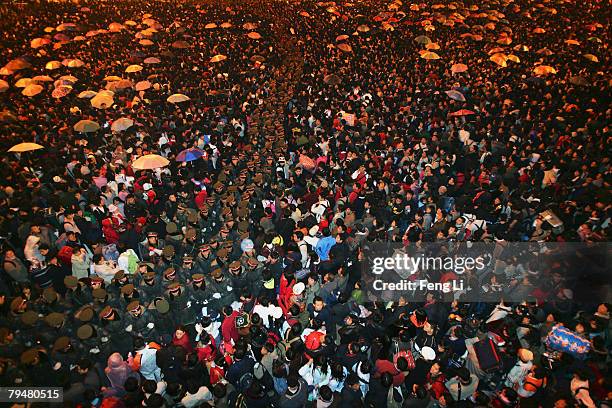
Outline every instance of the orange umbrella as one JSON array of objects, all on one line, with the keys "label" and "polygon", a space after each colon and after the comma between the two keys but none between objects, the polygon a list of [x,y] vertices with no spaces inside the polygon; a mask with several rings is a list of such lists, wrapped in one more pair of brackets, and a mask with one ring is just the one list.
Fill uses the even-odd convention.
[{"label": "orange umbrella", "polygon": [[142,61],[146,64],[157,64],[161,62],[161,60],[155,57],[149,57],[143,60],[145,61]]},{"label": "orange umbrella", "polygon": [[468,66],[464,64],[459,63],[451,66],[451,71],[453,74],[456,73],[460,73],[465,72],[468,70]]},{"label": "orange umbrella", "polygon": [[51,40],[47,38],[36,38],[32,40],[30,44],[31,46],[31,48],[39,48],[43,46],[51,43]]},{"label": "orange umbrella", "polygon": [[426,45],[426,49],[431,50],[439,50],[440,48],[439,44],[435,43],[430,43]]},{"label": "orange umbrella", "polygon": [[555,74],[558,72],[553,67],[545,65],[540,65],[536,67],[535,67],[533,71],[536,75],[542,75]]},{"label": "orange umbrella", "polygon": [[350,37],[347,35],[340,35],[336,37],[336,42],[339,42],[347,40]]},{"label": "orange umbrella", "polygon": [[132,167],[137,170],[141,170],[154,169],[164,167],[168,165],[169,161],[165,158],[159,155],[153,154],[149,154],[140,157],[132,163]]},{"label": "orange umbrella", "polygon": [[225,22],[220,25],[221,28],[231,28],[232,26],[232,24],[228,22]]},{"label": "orange umbrella", "polygon": [[490,58],[491,61],[502,67],[507,67],[507,57],[505,54],[501,53],[497,53],[493,55]]},{"label": "orange umbrella", "polygon": [[436,60],[440,59],[440,57],[437,53],[433,52],[426,52],[422,54],[421,53],[421,58],[428,60]]},{"label": "orange umbrella", "polygon": [[592,54],[583,54],[583,57],[587,59],[592,62],[599,62],[599,61],[598,57]]},{"label": "orange umbrella", "polygon": [[23,89],[22,94],[25,96],[31,97],[37,95],[42,92],[43,88],[41,85],[37,84],[31,84],[29,85]]},{"label": "orange umbrella", "polygon": [[507,60],[517,63],[520,63],[520,58],[517,56],[513,54],[508,54],[507,56]]},{"label": "orange umbrella", "polygon": [[302,154],[300,154],[299,163],[303,168],[309,171],[312,171],[316,166],[316,164],[314,160],[307,156]]},{"label": "orange umbrella", "polygon": [[27,61],[26,60],[21,58],[17,58],[17,59],[12,60],[8,63],[5,66],[6,69],[12,71],[16,71],[29,68],[31,67],[31,64]]},{"label": "orange umbrella", "polygon": [[256,39],[254,40],[260,39],[263,37],[258,33],[253,31],[253,32],[248,33],[247,36],[251,39]]},{"label": "orange umbrella", "polygon": [[347,52],[352,52],[352,48],[349,44],[345,43],[340,43],[342,44],[338,44],[336,47],[342,51]]},{"label": "orange umbrella", "polygon": [[360,25],[357,27],[357,31],[360,32],[366,32],[370,31],[370,28],[366,25]]},{"label": "orange umbrella", "polygon": [[466,109],[462,109],[452,113],[451,112],[449,116],[453,116],[454,117],[472,115],[476,113],[472,111]]},{"label": "orange umbrella", "polygon": [[212,29],[217,28],[217,25],[214,23],[210,23],[206,24],[204,28],[207,29]]},{"label": "orange umbrella", "polygon": [[143,80],[145,81],[141,81],[135,84],[135,90],[138,91],[143,91],[151,88],[152,84],[147,80]]},{"label": "orange umbrella", "polygon": [[54,98],[59,99],[69,94],[72,90],[72,86],[66,85],[61,85],[53,90],[51,96]]},{"label": "orange umbrella", "polygon": [[152,41],[148,39],[143,39],[139,41],[139,44],[145,46],[150,46],[154,44],[153,41]]},{"label": "orange umbrella", "polygon": [[311,17],[311,16],[308,12],[304,11],[302,11],[298,14],[301,16],[306,17]]},{"label": "orange umbrella", "polygon": [[0,92],[4,92],[8,90],[10,86],[8,82],[4,80],[0,80]]},{"label": "orange umbrella", "polygon": [[535,28],[532,32],[536,34],[544,34],[546,32],[543,28],[539,27]]},{"label": "orange umbrella", "polygon": [[214,63],[223,61],[227,59],[227,56],[220,54],[213,56],[210,60],[211,63]]},{"label": "orange umbrella", "polygon": [[569,40],[565,40],[565,43],[569,45],[580,45],[580,42],[574,39],[567,39]]}]

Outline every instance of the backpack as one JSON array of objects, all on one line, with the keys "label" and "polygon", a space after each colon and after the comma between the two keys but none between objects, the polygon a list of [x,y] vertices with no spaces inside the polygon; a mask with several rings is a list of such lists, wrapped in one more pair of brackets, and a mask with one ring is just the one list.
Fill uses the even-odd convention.
[{"label": "backpack", "polygon": [[107,244],[109,245],[105,245],[102,249],[102,254],[105,260],[108,261],[110,260],[117,261],[120,255],[115,244]]},{"label": "backpack", "polygon": [[239,379],[236,385],[237,390],[241,391],[242,392],[246,392],[251,385],[253,381],[254,377],[252,372],[245,372]]}]

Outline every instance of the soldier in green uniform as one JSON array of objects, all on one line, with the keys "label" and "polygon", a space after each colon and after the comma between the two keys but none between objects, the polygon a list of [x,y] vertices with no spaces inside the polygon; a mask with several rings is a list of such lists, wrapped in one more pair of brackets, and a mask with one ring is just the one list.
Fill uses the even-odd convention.
[{"label": "soldier in green uniform", "polygon": [[152,341],[156,338],[154,318],[144,306],[140,304],[138,300],[134,300],[126,306],[127,313],[125,316],[125,330],[133,336],[136,337],[141,337],[147,341]]}]

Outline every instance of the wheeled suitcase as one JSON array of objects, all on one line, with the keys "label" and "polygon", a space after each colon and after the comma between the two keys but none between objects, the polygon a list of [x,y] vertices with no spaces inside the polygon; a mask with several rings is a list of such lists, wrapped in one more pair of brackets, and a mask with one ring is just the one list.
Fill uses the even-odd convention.
[{"label": "wheeled suitcase", "polygon": [[487,373],[491,373],[501,368],[502,365],[500,356],[497,350],[495,345],[491,339],[488,337],[477,342],[473,345],[476,356],[480,367],[483,371]]},{"label": "wheeled suitcase", "polygon": [[575,358],[582,359],[586,358],[591,348],[590,342],[576,333],[561,325],[555,325],[548,334],[545,339],[544,344],[550,349],[566,353],[571,355]]}]

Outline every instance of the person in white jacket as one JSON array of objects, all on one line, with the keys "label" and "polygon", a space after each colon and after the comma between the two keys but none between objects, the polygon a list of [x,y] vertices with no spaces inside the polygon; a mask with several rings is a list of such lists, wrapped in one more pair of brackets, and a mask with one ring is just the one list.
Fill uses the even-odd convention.
[{"label": "person in white jacket", "polygon": [[508,374],[505,383],[506,386],[512,388],[516,390],[533,367],[533,352],[527,349],[519,349],[518,354],[518,360],[516,364],[512,368]]},{"label": "person in white jacket", "polygon": [[301,377],[305,380],[309,387],[310,391],[308,397],[308,401],[314,401],[317,397],[319,388],[324,385],[328,385],[331,377],[331,369],[328,364],[325,356],[321,355],[316,357],[316,361],[312,359],[305,365],[300,368],[298,372]]},{"label": "person in white jacket", "polygon": [[181,404],[186,408],[190,408],[198,406],[204,402],[213,400],[212,394],[209,389],[205,386],[199,386],[199,382],[193,379],[187,381],[187,391],[185,395],[181,400]]},{"label": "person in white jacket", "polygon": [[92,269],[95,274],[104,280],[106,284],[110,284],[113,278],[117,272],[121,270],[114,262],[104,260],[103,256],[96,254],[93,258],[93,262]]}]

